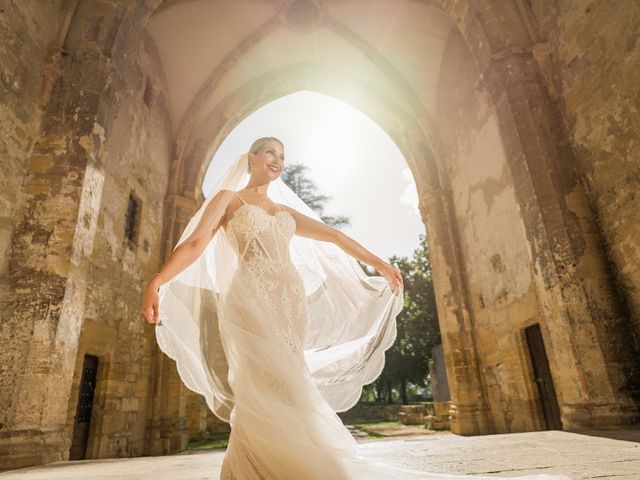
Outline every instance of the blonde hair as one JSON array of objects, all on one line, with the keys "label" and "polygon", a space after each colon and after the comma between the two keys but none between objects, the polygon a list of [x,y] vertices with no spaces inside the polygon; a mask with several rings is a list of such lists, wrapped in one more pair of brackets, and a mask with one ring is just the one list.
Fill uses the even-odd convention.
[{"label": "blonde hair", "polygon": [[[275,137],[270,136],[268,137],[261,137],[254,141],[248,151],[255,154],[260,151],[263,146],[269,141],[273,140],[279,143],[284,149],[284,143]],[[251,167],[250,162],[248,168],[251,173]]]}]

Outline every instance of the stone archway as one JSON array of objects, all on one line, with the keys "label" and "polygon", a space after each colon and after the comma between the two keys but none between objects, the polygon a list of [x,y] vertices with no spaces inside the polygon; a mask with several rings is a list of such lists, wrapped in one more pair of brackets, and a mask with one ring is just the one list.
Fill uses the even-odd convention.
[{"label": "stone archway", "polygon": [[[462,268],[458,263],[452,229],[445,228],[454,222],[449,216],[452,210],[446,203],[451,200],[443,196],[434,153],[430,147],[435,131],[429,137],[416,119],[395,108],[392,102],[382,100],[385,95],[372,90],[368,91],[366,85],[349,85],[348,79],[340,78],[340,87],[333,89],[325,88],[313,79],[326,78],[327,74],[311,66],[305,65],[286,69],[267,75],[279,88],[266,93],[267,97],[257,97],[250,94],[252,84],[239,88],[206,118],[198,134],[192,136],[193,142],[182,150],[184,154],[180,166],[174,169],[184,191],[169,198],[186,198],[181,204],[190,206],[186,210],[178,208],[168,211],[176,217],[166,218],[171,231],[180,232],[193,212],[192,208],[202,202],[200,187],[211,158],[220,143],[230,131],[257,107],[281,96],[304,89],[317,91],[351,103],[379,123],[395,142],[403,153],[417,182],[421,210],[430,232],[430,238],[439,239],[432,248],[458,272]],[[465,346],[465,354],[452,359],[456,368],[469,371],[462,384],[457,384],[456,399],[459,403],[473,404],[478,417],[474,420],[479,426],[477,431],[491,431],[487,415],[488,408],[483,400],[482,386],[471,328],[455,333],[456,341]],[[436,274],[438,285],[459,292],[456,299],[460,303],[441,307],[441,312],[450,319],[457,315],[454,311],[464,311],[464,293],[466,289],[462,283],[452,287],[450,282],[462,282],[462,276],[458,273],[451,276]],[[362,104],[357,104],[348,93],[358,91]],[[225,117],[223,112],[234,112],[231,116]],[[421,124],[430,124],[425,111],[426,121]],[[166,238],[173,245],[176,239]],[[262,77],[255,82],[263,82]]]},{"label": "stone archway", "polygon": [[[188,442],[187,395],[170,360],[160,355],[137,313],[139,291],[128,286],[141,284],[158,267],[201,198],[197,188],[213,149],[237,122],[259,105],[290,92],[309,87],[347,101],[376,119],[403,150],[420,190],[420,206],[432,244],[435,283],[453,401],[452,426],[461,435],[542,429],[522,333],[529,324],[540,323],[565,428],[622,424],[638,417],[633,388],[638,378],[632,332],[639,320],[622,307],[635,294],[616,287],[598,219],[583,189],[559,100],[568,95],[557,81],[549,53],[553,48],[540,32],[537,17],[527,0],[462,2],[451,0],[366,1],[384,14],[393,2],[409,20],[401,25],[414,42],[406,49],[402,34],[392,38],[394,48],[386,51],[357,9],[359,0],[290,1],[253,0],[238,24],[230,6],[241,2],[79,0],[54,4],[42,12],[26,2],[11,6],[16,36],[33,54],[21,58],[2,53],[17,74],[2,77],[9,89],[0,100],[14,144],[0,145],[16,172],[10,195],[0,192],[4,204],[11,205],[12,228],[0,225],[10,253],[0,276],[8,287],[2,301],[3,372],[0,378],[0,451],[4,469],[68,458],[80,360],[86,354],[99,356],[105,372],[89,442],[90,457],[127,456],[180,451]],[[262,40],[289,40],[303,29],[326,27],[322,39],[349,53],[331,84],[323,85],[316,76],[328,72],[312,62],[279,63],[260,49]],[[232,44],[211,42],[203,63],[179,51],[171,58],[160,37],[151,35],[167,12],[185,14],[194,6],[219,10],[192,11],[181,19],[215,18],[220,35]],[[140,201],[139,237],[131,250],[121,230],[128,197]],[[183,55],[204,68],[183,73],[196,81],[187,88],[176,88],[173,59]],[[275,88],[256,89],[248,69],[238,78],[237,65],[257,65],[267,59],[255,78],[283,83]],[[49,21],[52,12],[60,12],[56,25]]]},{"label": "stone archway", "polygon": [[[542,420],[531,378],[522,333],[528,324],[541,322],[550,343],[557,384],[570,386],[573,375],[601,376],[597,382],[583,382],[580,389],[560,391],[564,396],[563,414],[566,427],[583,425],[584,409],[589,410],[590,422],[600,423],[596,416],[626,418],[630,400],[618,394],[618,386],[600,387],[607,383],[600,367],[614,358],[620,365],[633,363],[630,346],[624,354],[602,348],[595,338],[614,331],[624,345],[624,327],[615,301],[599,305],[597,316],[587,305],[594,305],[578,272],[566,272],[567,262],[577,268],[582,256],[597,272],[599,292],[612,291],[598,239],[586,233],[594,227],[588,218],[575,216],[589,205],[571,166],[571,154],[565,147],[559,114],[549,95],[553,88],[541,69],[531,13],[523,2],[515,2],[492,12],[493,19],[506,29],[487,29],[482,5],[462,9],[461,15],[451,11],[447,2],[416,2],[446,13],[458,25],[457,57],[476,68],[462,69],[478,79],[472,87],[494,113],[493,135],[503,158],[501,187],[510,189],[512,213],[520,211],[513,219],[520,224],[523,248],[513,255],[528,259],[521,266],[530,277],[515,306],[503,310],[505,292],[474,292],[468,251],[456,217],[456,193],[446,170],[450,155],[439,132],[424,110],[417,105],[397,125],[388,119],[402,109],[391,102],[370,114],[366,105],[356,105],[379,122],[404,151],[416,179],[421,198],[430,198],[422,207],[435,254],[434,269],[449,377],[454,382],[452,424],[457,433],[474,434],[542,428]],[[316,89],[350,102],[348,87],[335,93],[314,84],[314,78],[326,80],[326,72],[311,65],[297,65],[266,73],[218,100],[208,115],[198,120],[219,78],[233,66],[223,61],[223,71],[215,70],[199,90],[177,134],[175,174],[185,192],[182,196],[198,195],[202,171],[216,146],[241,118],[271,99],[302,88]],[[498,359],[494,352],[484,354],[487,358],[478,360],[478,332],[483,321],[491,325],[491,315],[517,317],[516,326],[506,330],[510,345]],[[342,24],[329,18],[325,23],[358,46],[392,79],[392,93],[407,89],[401,102],[415,102],[415,96],[385,59],[370,53],[369,46]],[[232,57],[238,59],[259,39],[276,29],[274,21],[265,22]],[[508,270],[500,253],[484,259],[497,276]],[[568,358],[558,345],[570,343],[577,334],[582,338],[581,352],[574,349]],[[593,366],[585,368],[581,358],[588,352],[599,352]],[[563,251],[568,255],[561,261],[540,252]],[[429,205],[440,205],[437,215],[429,215]],[[506,358],[517,359],[514,366],[502,367]],[[384,96],[377,92],[364,97],[380,101]],[[611,411],[603,413],[602,406],[616,404]],[[576,303],[585,306],[577,311],[567,307]],[[597,333],[605,317],[609,326]],[[504,393],[504,383],[511,384],[512,392]],[[265,88],[268,83],[278,87]],[[519,422],[513,418],[527,417]]]}]

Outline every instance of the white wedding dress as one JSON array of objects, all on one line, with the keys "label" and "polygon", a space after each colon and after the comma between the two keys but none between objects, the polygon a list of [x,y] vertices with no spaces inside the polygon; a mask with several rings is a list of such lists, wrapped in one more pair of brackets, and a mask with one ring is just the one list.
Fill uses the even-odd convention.
[{"label": "white wedding dress", "polygon": [[[368,460],[359,455],[357,443],[326,398],[330,393],[330,381],[325,382],[319,391],[313,351],[305,351],[305,337],[308,332],[309,315],[303,281],[290,257],[290,243],[296,229],[295,219],[284,208],[272,214],[260,206],[246,202],[236,193],[243,202],[223,228],[238,256],[239,262],[228,289],[220,297],[221,314],[226,320],[220,324],[220,337],[228,362],[228,391],[232,392],[233,406],[230,410],[231,433],[221,472],[221,480],[303,480],[450,479],[488,479],[497,477],[440,474],[414,471]],[[513,478],[537,480],[564,480],[570,477],[558,475],[530,475]],[[372,338],[379,340],[385,335],[378,334]],[[341,348],[350,348],[347,341]]]}]

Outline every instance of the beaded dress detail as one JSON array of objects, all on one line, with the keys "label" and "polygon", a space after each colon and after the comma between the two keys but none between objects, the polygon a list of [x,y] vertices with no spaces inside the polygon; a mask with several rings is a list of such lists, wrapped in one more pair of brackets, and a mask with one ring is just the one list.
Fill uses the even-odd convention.
[{"label": "beaded dress detail", "polygon": [[246,287],[251,289],[274,321],[273,326],[292,350],[300,354],[302,350],[302,344],[307,314],[303,283],[289,256],[289,243],[295,232],[295,221],[291,215],[281,207],[275,214],[270,214],[261,206],[245,202],[240,195],[236,194],[243,202],[228,222],[227,229],[235,240],[235,248],[240,260],[238,275],[247,280]]}]

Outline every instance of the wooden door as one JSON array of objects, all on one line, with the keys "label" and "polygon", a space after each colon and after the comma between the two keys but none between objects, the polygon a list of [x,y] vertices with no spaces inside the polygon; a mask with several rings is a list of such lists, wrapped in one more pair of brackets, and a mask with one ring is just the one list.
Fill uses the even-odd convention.
[{"label": "wooden door", "polygon": [[70,452],[70,460],[74,460],[85,459],[86,451],[88,440],[93,401],[95,391],[98,365],[98,357],[91,355],[85,355],[84,358],[82,375],[79,392],[72,444]]},{"label": "wooden door", "polygon": [[554,430],[562,430],[560,411],[552,378],[548,360],[541,331],[539,324],[534,324],[524,329],[533,369],[534,379],[538,389],[541,405],[545,420],[547,429]]}]

